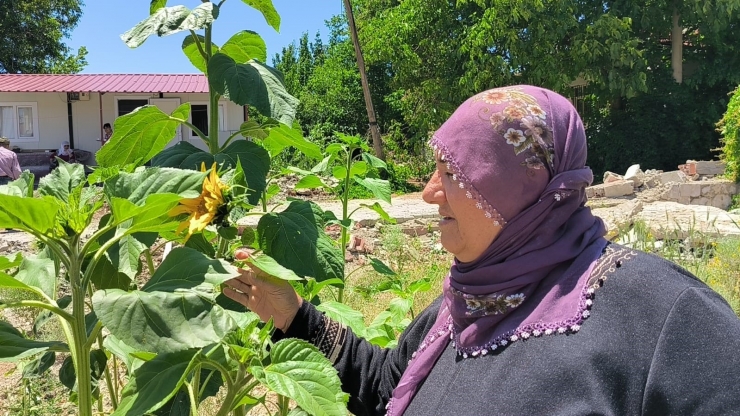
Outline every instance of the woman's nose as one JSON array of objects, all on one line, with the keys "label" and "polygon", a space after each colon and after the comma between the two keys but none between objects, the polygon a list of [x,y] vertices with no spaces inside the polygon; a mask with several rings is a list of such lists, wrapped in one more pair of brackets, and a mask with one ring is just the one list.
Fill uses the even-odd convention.
[{"label": "woman's nose", "polygon": [[435,204],[442,205],[446,200],[446,198],[443,186],[441,182],[441,177],[439,171],[435,170],[434,174],[432,176],[425,187],[422,193],[422,197],[424,201],[430,204]]}]

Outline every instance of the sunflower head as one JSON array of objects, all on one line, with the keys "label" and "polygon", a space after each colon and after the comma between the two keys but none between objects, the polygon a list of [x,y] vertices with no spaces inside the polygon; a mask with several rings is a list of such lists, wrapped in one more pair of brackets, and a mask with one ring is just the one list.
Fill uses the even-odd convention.
[{"label": "sunflower head", "polygon": [[[202,231],[211,223],[222,221],[225,217],[227,213],[227,204],[224,195],[224,190],[228,190],[228,186],[223,183],[218,175],[216,162],[214,162],[209,174],[204,180],[201,193],[198,197],[192,198],[185,198],[180,201],[178,206],[174,207],[169,213],[170,216],[177,216],[183,214],[189,214],[188,218],[180,224],[177,230],[178,234],[187,229],[187,238],[196,233]],[[201,164],[201,172],[206,172],[205,162]]]}]

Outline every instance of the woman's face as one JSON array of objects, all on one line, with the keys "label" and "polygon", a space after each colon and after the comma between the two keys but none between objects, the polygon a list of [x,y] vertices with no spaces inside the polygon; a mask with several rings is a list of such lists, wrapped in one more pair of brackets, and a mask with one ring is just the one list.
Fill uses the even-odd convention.
[{"label": "woman's face", "polygon": [[456,257],[459,261],[468,262],[476,260],[490,245],[501,230],[500,226],[494,225],[492,220],[485,217],[484,212],[476,207],[476,200],[466,197],[466,190],[459,187],[458,182],[452,179],[452,173],[447,169],[446,164],[438,160],[436,170],[424,190],[422,196],[426,203],[439,205],[439,214],[443,217],[439,224],[442,246]]},{"label": "woman's face", "polygon": [[111,133],[112,130],[111,127],[106,126],[105,125],[104,130],[106,133]]}]

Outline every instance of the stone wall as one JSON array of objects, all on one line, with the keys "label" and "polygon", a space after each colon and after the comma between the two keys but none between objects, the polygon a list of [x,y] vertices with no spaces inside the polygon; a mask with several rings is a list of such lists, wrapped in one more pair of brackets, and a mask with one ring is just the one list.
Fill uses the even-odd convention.
[{"label": "stone wall", "polygon": [[711,180],[680,183],[669,183],[664,186],[666,190],[661,194],[660,201],[675,202],[686,205],[698,205],[711,206],[725,210],[729,208],[732,202],[732,196],[738,193],[738,185],[730,181],[722,179],[711,179]]},{"label": "stone wall", "polygon": [[666,172],[654,170],[641,171],[639,165],[632,165],[623,176],[610,172],[605,173],[603,183],[586,188],[587,197],[595,202],[602,198],[637,199],[646,203],[662,201],[690,205],[709,206],[725,210],[731,206],[733,196],[740,193],[740,185],[719,177],[724,171],[724,163],[720,161],[691,161],[679,166],[678,170]]}]

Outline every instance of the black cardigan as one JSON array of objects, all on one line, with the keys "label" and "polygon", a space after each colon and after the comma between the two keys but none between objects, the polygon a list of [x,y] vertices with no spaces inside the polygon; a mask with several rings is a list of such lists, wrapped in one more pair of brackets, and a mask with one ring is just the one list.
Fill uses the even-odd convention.
[{"label": "black cardigan", "polygon": [[[449,343],[404,415],[513,415],[536,414],[559,415],[703,415],[740,414],[740,321],[722,298],[684,269],[655,256],[631,251],[616,245],[610,245],[616,255],[608,257],[608,267],[601,268],[605,282],[596,292],[591,314],[577,333],[545,336],[514,342],[483,357],[462,359]],[[440,304],[441,297],[417,317],[402,335],[396,349],[383,349],[372,345],[325,317],[306,301],[287,332],[276,337],[296,337],[312,341],[326,354],[333,358],[345,391],[351,395],[348,409],[356,415],[382,415],[392,392],[413,353],[434,322]]]}]

